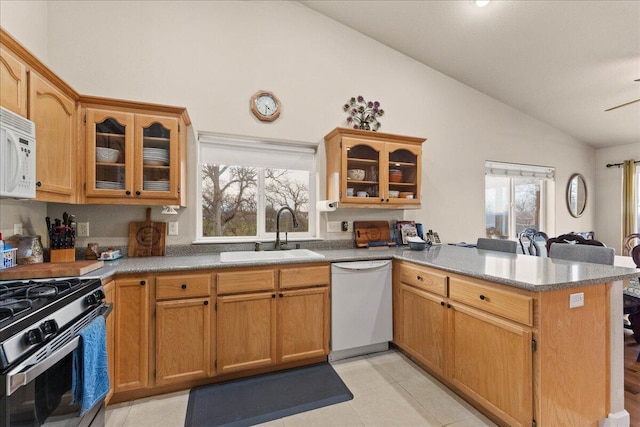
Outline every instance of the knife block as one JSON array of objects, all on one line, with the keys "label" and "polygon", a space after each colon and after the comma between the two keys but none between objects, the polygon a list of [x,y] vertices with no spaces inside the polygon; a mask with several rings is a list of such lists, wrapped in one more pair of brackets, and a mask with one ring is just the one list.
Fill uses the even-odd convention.
[{"label": "knife block", "polygon": [[68,249],[54,249],[50,250],[50,262],[54,263],[61,262],[75,262],[75,248],[70,248]]}]

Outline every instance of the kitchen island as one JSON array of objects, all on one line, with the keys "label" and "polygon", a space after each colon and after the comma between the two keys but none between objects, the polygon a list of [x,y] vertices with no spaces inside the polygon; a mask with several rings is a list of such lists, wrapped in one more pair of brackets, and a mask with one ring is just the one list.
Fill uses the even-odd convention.
[{"label": "kitchen island", "polygon": [[[628,413],[624,409],[623,370],[622,289],[624,281],[638,275],[638,270],[446,246],[435,246],[423,251],[412,251],[402,248],[379,250],[316,250],[325,258],[305,260],[222,263],[219,254],[127,259],[115,261],[92,273],[106,280],[143,275],[149,278],[180,274],[216,277],[225,272],[260,271],[266,268],[291,270],[300,267],[369,259],[394,259],[394,343],[408,356],[502,425],[530,425],[534,419],[538,425],[597,425],[599,421],[611,426],[629,425]],[[211,369],[208,378],[220,378],[220,374]],[[214,298],[216,283],[214,278],[212,288]],[[144,343],[152,348],[152,338]]]}]

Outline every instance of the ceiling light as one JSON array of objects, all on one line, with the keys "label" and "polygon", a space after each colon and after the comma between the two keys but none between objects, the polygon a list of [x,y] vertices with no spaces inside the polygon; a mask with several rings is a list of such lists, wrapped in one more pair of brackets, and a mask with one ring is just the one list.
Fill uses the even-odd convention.
[{"label": "ceiling light", "polygon": [[488,5],[490,0],[475,0],[475,3],[477,7],[483,7],[487,5]]}]

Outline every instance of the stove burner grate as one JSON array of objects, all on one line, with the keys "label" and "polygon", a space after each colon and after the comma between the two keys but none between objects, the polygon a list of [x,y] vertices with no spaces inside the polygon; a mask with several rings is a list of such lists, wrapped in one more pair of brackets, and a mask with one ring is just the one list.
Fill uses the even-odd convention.
[{"label": "stove burner grate", "polygon": [[0,321],[12,318],[12,317],[30,309],[32,305],[31,301],[26,299],[22,299],[18,300],[14,299],[9,299],[5,301],[0,301]]}]

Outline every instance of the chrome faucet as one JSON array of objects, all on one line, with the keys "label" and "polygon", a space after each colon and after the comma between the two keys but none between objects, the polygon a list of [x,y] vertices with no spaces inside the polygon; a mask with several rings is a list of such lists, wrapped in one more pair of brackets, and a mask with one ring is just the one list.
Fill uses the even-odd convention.
[{"label": "chrome faucet", "polygon": [[275,249],[277,250],[281,249],[280,232],[280,217],[283,211],[287,210],[291,213],[292,217],[293,224],[293,228],[297,228],[299,225],[296,218],[294,211],[288,206],[284,206],[277,212],[276,219],[276,232]]}]

